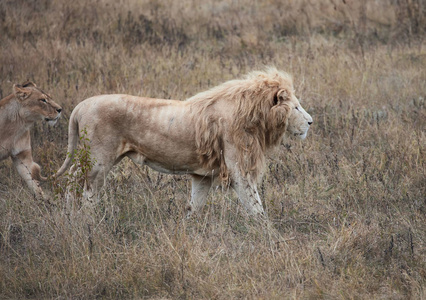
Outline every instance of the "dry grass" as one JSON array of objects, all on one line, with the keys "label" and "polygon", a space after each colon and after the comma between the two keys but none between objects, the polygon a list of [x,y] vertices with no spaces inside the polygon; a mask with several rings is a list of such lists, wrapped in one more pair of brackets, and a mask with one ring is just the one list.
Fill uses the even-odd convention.
[{"label": "dry grass", "polygon": [[33,130],[33,154],[45,173],[56,171],[66,154],[67,118],[78,101],[99,93],[125,93],[163,98],[184,99],[198,92],[266,65],[274,65],[293,74],[297,93],[315,121],[306,141],[286,140],[269,160],[261,192],[271,223],[260,225],[246,218],[233,193],[213,192],[201,218],[184,220],[184,208],[190,193],[187,177],[166,176],[124,161],[111,172],[101,203],[90,213],[76,201],[68,204],[56,185],[42,185],[54,198],[52,207],[34,201],[9,161],[0,163],[0,298],[69,299],[166,298],[225,299],[236,298],[285,299],[426,299],[426,111],[425,107],[426,53],[424,49],[425,7],[422,1],[323,1],[317,0],[295,1],[204,1],[27,1],[0,2],[0,96],[8,96],[14,83],[30,79],[47,91],[65,108],[65,115],[54,129],[40,123]]}]

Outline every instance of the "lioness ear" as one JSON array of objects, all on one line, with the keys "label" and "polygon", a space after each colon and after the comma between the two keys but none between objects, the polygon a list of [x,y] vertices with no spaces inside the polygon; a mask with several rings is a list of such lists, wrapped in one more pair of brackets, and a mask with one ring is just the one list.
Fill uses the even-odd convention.
[{"label": "lioness ear", "polygon": [[37,87],[35,83],[31,81],[27,81],[20,86],[24,87]]},{"label": "lioness ear", "polygon": [[30,96],[31,95],[31,91],[23,88],[23,86],[15,84],[13,87],[14,96],[20,100],[24,100]]}]

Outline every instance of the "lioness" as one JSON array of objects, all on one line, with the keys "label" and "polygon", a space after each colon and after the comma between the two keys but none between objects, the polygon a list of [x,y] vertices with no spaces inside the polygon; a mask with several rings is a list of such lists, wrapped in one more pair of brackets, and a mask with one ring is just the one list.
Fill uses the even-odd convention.
[{"label": "lioness", "polygon": [[0,101],[0,161],[5,159],[11,157],[14,165],[20,175],[25,181],[30,189],[37,198],[44,198],[43,192],[39,185],[39,180],[45,180],[40,173],[40,166],[33,161],[31,149],[30,133],[29,128],[36,122],[40,120],[45,120],[51,125],[55,124],[61,114],[62,108],[53,101],[51,97],[40,89],[32,82],[27,82],[21,85],[17,84],[13,85],[13,93]]},{"label": "lioness", "polygon": [[231,185],[236,191],[241,202],[250,214],[263,214],[264,210],[257,189],[257,184],[261,177],[264,168],[266,152],[279,144],[286,131],[304,140],[313,119],[301,106],[294,94],[292,78],[286,73],[270,68],[263,72],[252,72],[243,79],[228,81],[208,91],[200,93],[185,101],[155,99],[124,95],[102,95],[93,97],[79,103],[71,114],[69,125],[68,156],[55,176],[63,174],[70,165],[79,137],[79,131],[86,129],[95,163],[88,176],[87,191],[91,198],[102,185],[110,169],[124,157],[128,157],[136,163],[147,165],[157,171],[172,174],[190,174],[192,178],[192,191],[188,214],[196,212],[204,205],[209,191],[213,183],[221,180]]}]

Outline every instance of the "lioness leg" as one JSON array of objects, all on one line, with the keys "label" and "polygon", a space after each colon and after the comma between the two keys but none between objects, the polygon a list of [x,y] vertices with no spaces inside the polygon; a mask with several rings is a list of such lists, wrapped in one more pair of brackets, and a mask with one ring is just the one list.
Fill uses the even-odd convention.
[{"label": "lioness leg", "polygon": [[208,193],[212,185],[212,179],[208,177],[196,175],[191,175],[192,179],[192,185],[191,198],[190,203],[187,210],[188,210],[187,217],[189,217],[193,214],[198,212],[205,204],[207,200]]},{"label": "lioness leg", "polygon": [[41,179],[40,170],[40,166],[32,160],[32,155],[30,150],[22,152],[15,156],[12,156],[13,163],[21,177],[25,180],[26,183],[37,199],[44,199],[44,194],[41,188],[37,179]]}]

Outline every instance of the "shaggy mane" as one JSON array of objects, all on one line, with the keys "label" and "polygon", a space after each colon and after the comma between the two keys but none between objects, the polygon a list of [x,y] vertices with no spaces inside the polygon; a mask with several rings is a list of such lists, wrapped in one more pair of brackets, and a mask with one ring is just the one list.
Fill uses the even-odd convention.
[{"label": "shaggy mane", "polygon": [[[288,95],[294,94],[291,75],[271,67],[264,71],[255,71],[248,74],[242,79],[236,80],[231,80],[209,90],[200,93],[186,100],[191,103],[195,125],[197,153],[203,166],[213,169],[219,167],[221,180],[227,182],[229,173],[224,158],[224,138],[226,130],[239,153],[237,158],[240,171],[242,175],[249,175],[252,181],[257,181],[261,174],[265,161],[265,151],[278,144],[286,129],[289,109],[273,109],[278,91],[286,90]],[[224,106],[232,112],[233,120],[226,129],[215,106]]]}]

